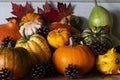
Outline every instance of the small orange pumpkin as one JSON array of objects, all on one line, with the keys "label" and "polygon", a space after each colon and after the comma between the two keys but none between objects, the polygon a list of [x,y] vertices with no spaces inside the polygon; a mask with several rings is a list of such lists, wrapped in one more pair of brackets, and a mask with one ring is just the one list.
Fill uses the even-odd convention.
[{"label": "small orange pumpkin", "polygon": [[85,74],[89,72],[93,67],[95,63],[95,58],[92,52],[86,45],[82,44],[81,45],[71,46],[63,46],[56,49],[53,55],[52,60],[56,68],[59,73],[64,74],[65,69],[68,65],[69,64],[74,64],[78,65],[81,70],[81,74]]}]

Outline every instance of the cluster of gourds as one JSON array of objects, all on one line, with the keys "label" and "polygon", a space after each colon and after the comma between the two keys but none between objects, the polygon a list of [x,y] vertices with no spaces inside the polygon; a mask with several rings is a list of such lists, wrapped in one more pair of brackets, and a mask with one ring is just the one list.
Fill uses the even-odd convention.
[{"label": "cluster of gourds", "polygon": [[[94,39],[95,35],[92,34],[98,33],[97,39],[100,40],[108,40],[105,42],[111,43],[111,40],[109,39],[109,35],[104,32],[101,28],[102,27],[95,28],[93,25],[92,28],[85,29],[82,33],[82,36],[78,29],[78,25],[80,24],[80,18],[77,16],[73,15],[69,15],[63,18],[61,21],[57,22],[50,23],[49,28],[50,32],[48,33],[47,38],[45,38],[41,35],[37,33],[37,29],[41,28],[42,27],[46,27],[44,19],[39,15],[35,13],[29,13],[22,17],[20,24],[19,22],[18,24],[15,18],[11,18],[8,22],[7,24],[1,25],[0,26],[0,32],[2,33],[0,36],[0,43],[2,43],[2,39],[3,39],[7,36],[9,36],[15,40],[17,41],[15,48],[0,48],[0,69],[4,68],[2,67],[6,67],[10,70],[11,70],[13,75],[13,79],[18,79],[24,77],[29,71],[32,65],[34,65],[40,63],[45,63],[52,59],[53,62],[56,68],[59,73],[64,74],[65,69],[68,65],[69,64],[74,64],[78,65],[81,70],[80,74],[85,74],[92,70],[96,63],[96,65],[99,71],[104,73],[107,74],[120,74],[120,58],[119,51],[116,52],[117,48],[112,48],[109,50],[103,55],[98,55],[96,58],[95,56],[91,49],[85,44],[81,44],[73,45],[72,42],[74,43],[71,38],[72,34],[77,34],[81,35],[86,43],[93,39]],[[50,47],[54,47],[54,52],[51,51]],[[5,28],[8,31],[4,31]]]},{"label": "cluster of gourds", "polygon": [[[78,45],[72,46],[74,45],[68,45],[69,43],[69,38],[70,38],[72,33],[74,33],[74,29],[72,29],[70,25],[61,22],[57,22],[51,23],[50,31],[47,36],[47,38],[45,38],[41,35],[37,34],[37,29],[45,25],[40,21],[38,20],[28,20],[28,22],[24,22],[24,24],[19,27],[16,31],[21,33],[19,33],[21,37],[16,40],[17,41],[15,46],[14,48],[8,47],[10,48],[5,48],[1,47],[0,50],[0,69],[4,68],[2,67],[7,67],[12,73],[13,76],[11,77],[14,79],[19,79],[25,76],[29,71],[32,65],[34,65],[40,63],[47,63],[51,58],[55,66],[58,71],[59,72],[63,74],[65,69],[68,65],[69,64],[77,64],[82,70],[82,72],[80,73],[84,74],[91,70],[94,65],[95,61],[95,58],[90,49],[85,45]],[[14,38],[19,36],[14,36],[12,35],[17,35],[12,33],[12,30],[9,32],[11,32],[9,36],[6,32],[5,35],[0,39],[4,39],[6,36],[7,35],[14,39],[15,40]],[[51,53],[50,46],[52,46],[55,50],[55,52]],[[13,18],[9,19],[11,20],[11,21],[16,19]],[[11,28],[7,25],[6,26],[7,28]],[[24,17],[23,15],[24,20],[26,19],[25,17],[27,14]],[[14,27],[18,27],[18,25],[16,26],[11,26]],[[59,26],[59,27],[54,28],[55,26]],[[1,28],[5,28],[3,27],[1,26]],[[32,13],[35,15],[37,14]],[[8,24],[10,22],[9,20]],[[36,15],[39,16],[41,15]],[[76,28],[75,30],[77,31]],[[30,15],[29,17],[31,17]],[[23,20],[22,18],[21,20]],[[12,22],[11,24],[13,24]],[[54,26],[52,26],[53,24]],[[1,42],[2,44],[2,41]],[[59,66],[60,65],[62,66]]]}]

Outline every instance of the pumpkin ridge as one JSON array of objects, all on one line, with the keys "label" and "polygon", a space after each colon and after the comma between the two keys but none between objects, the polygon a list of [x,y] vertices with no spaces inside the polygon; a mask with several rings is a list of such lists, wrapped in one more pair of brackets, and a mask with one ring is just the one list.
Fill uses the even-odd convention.
[{"label": "pumpkin ridge", "polygon": [[41,58],[44,60],[42,61],[47,60],[46,57],[47,57],[45,53],[46,53],[41,46],[37,44],[38,43],[34,41],[35,44],[40,47],[40,50],[42,50],[41,54],[43,54],[41,55],[45,57]]},{"label": "pumpkin ridge", "polygon": [[[12,69],[11,69],[14,73],[15,69],[14,71],[15,59],[15,49],[13,49],[12,53],[13,53],[12,57],[13,55],[13,60],[12,63],[13,61]],[[13,75],[15,74],[13,73],[12,73]]]},{"label": "pumpkin ridge", "polygon": [[[32,41],[33,44],[35,42],[32,40],[28,41],[27,43],[29,44],[27,44],[30,50],[31,55],[33,55],[32,58],[33,56],[35,61],[41,61],[38,59],[38,55],[37,57],[36,52],[33,52],[32,47],[30,45],[31,41]],[[40,55],[40,54],[39,53],[39,55]]]},{"label": "pumpkin ridge", "polygon": [[[86,48],[83,48],[83,45],[82,48],[84,51],[86,51],[86,53],[88,56],[85,57],[89,58],[89,60],[91,60],[90,62],[88,62],[87,64],[95,63],[95,57],[92,58],[92,60],[90,59],[90,56],[95,56],[92,54],[92,51],[88,47],[84,45]],[[89,68],[91,66],[91,69],[94,66],[94,64],[91,65],[89,65]],[[88,55],[87,51],[90,52]],[[92,62],[91,62],[92,61]],[[94,61],[94,62],[93,61]],[[90,62],[91,62],[91,63]],[[87,67],[88,67],[88,66]]]},{"label": "pumpkin ridge", "polygon": [[[45,57],[50,56],[51,52],[50,50],[46,40],[42,36],[38,36],[36,35],[36,39],[34,38],[35,40],[32,39],[33,41],[37,43],[38,46],[40,46],[42,50],[43,50],[46,56]],[[49,58],[48,59],[46,58],[47,61]],[[39,40],[39,42],[37,40]],[[40,45],[38,45],[39,43]],[[50,53],[50,54],[47,53]],[[43,45],[45,45],[43,46]],[[41,45],[41,46],[40,45]],[[46,49],[47,49],[47,50]]]}]

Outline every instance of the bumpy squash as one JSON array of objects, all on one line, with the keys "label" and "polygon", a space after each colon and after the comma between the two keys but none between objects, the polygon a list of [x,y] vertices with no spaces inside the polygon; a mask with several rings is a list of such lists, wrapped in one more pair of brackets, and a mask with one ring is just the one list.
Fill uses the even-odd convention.
[{"label": "bumpy squash", "polygon": [[33,61],[32,60],[33,64],[43,63],[49,61],[49,60],[51,56],[51,52],[47,43],[46,39],[42,36],[38,34],[34,34],[32,35],[28,35],[30,36],[23,37],[17,41],[16,45],[14,46],[17,47],[22,47],[28,50],[31,56]]},{"label": "bumpy squash", "polygon": [[31,35],[37,33],[38,29],[41,28],[42,25],[43,24],[36,20],[32,21],[29,21],[25,23],[21,26],[19,31],[22,36],[23,36],[26,35],[24,36]]},{"label": "bumpy squash", "polygon": [[11,71],[12,75],[12,79],[13,79],[17,80],[22,78],[25,77],[31,68],[31,58],[29,52],[25,49],[20,47],[18,48],[2,48],[4,47],[0,48],[0,70],[3,68],[7,68]]},{"label": "bumpy squash", "polygon": [[27,22],[36,20],[43,24],[45,24],[45,22],[42,16],[42,15],[35,13],[27,13],[27,14],[23,16],[19,24],[19,26],[21,26],[25,23]]},{"label": "bumpy squash", "polygon": [[56,68],[59,73],[64,74],[65,69],[68,65],[69,64],[73,64],[78,65],[81,70],[80,74],[81,72],[81,74],[85,74],[89,72],[93,67],[95,62],[95,58],[92,52],[86,45],[82,44],[83,45],[68,46],[64,46],[57,48],[53,54],[52,60]]},{"label": "bumpy squash", "polygon": [[53,47],[55,48],[59,48],[58,47],[67,45],[69,41],[69,38],[71,34],[68,30],[67,28],[60,28],[56,29],[52,31],[49,32],[47,36],[48,43]]},{"label": "bumpy squash", "polygon": [[120,74],[120,46],[119,46],[115,48],[110,48],[112,49],[108,50],[108,52],[103,55],[99,55],[96,59],[96,66],[98,70],[99,71],[104,74]]}]

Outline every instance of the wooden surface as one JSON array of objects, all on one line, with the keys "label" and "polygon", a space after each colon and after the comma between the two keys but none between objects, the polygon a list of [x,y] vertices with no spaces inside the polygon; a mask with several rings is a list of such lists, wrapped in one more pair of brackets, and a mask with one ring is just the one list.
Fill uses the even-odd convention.
[{"label": "wooden surface", "polygon": [[[77,79],[74,80],[120,80],[120,75],[96,75],[88,76],[90,75],[86,75]],[[39,79],[41,78],[37,79],[31,79],[33,78],[27,79],[22,79],[25,80],[68,80],[68,79],[61,75],[62,76],[59,75],[57,76],[45,78]]]},{"label": "wooden surface", "polygon": [[[85,75],[79,77],[78,79],[73,79],[76,80],[120,80],[120,75],[104,75],[97,72],[91,71],[91,72]],[[70,80],[68,79],[63,75],[58,75],[58,74],[52,77],[48,77],[40,79],[42,78],[34,78],[34,79],[29,77],[22,79],[25,80]]]}]

